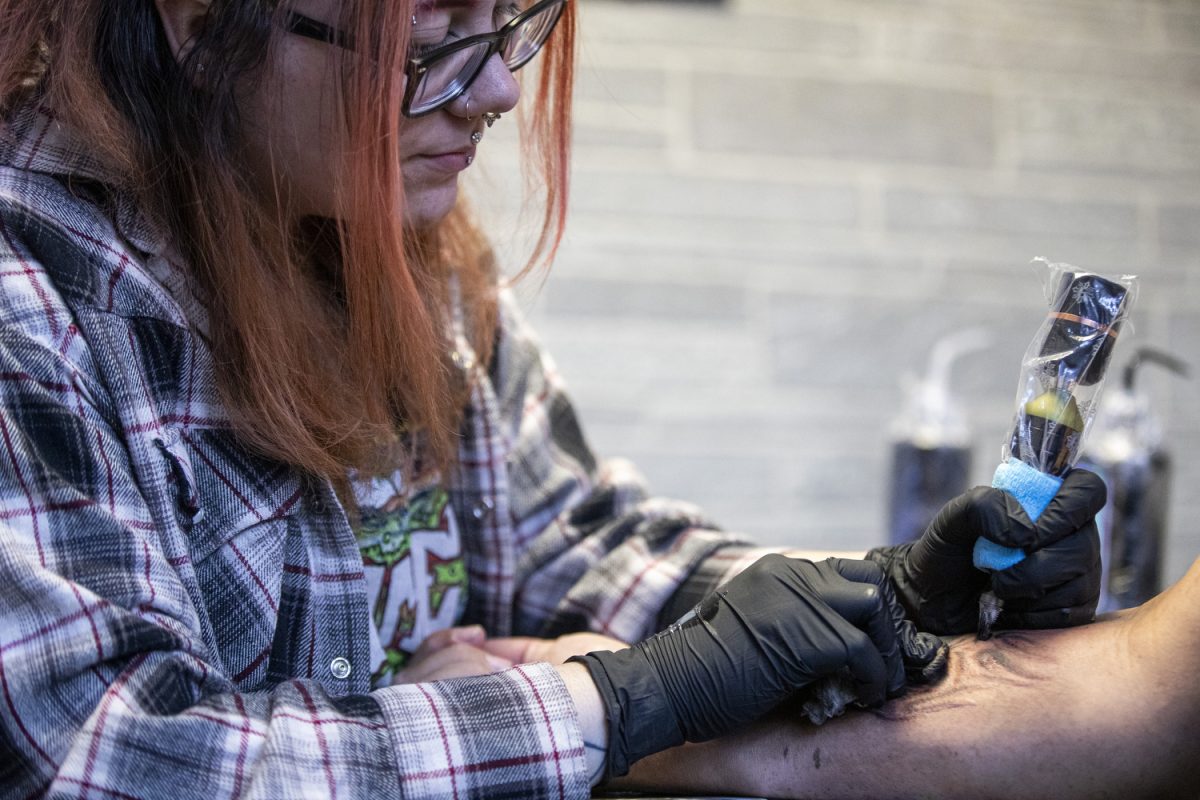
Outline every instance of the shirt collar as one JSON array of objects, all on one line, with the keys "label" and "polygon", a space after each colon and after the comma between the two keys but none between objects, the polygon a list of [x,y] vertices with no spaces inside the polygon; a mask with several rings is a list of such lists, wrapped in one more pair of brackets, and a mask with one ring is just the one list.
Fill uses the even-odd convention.
[{"label": "shirt collar", "polygon": [[0,136],[0,163],[23,171],[44,174],[55,178],[70,187],[72,183],[93,182],[102,185],[114,201],[113,221],[119,233],[133,246],[146,255],[162,255],[168,242],[163,231],[145,217],[119,174],[97,158],[88,144],[87,138],[59,117],[41,98],[35,96],[8,114]]}]

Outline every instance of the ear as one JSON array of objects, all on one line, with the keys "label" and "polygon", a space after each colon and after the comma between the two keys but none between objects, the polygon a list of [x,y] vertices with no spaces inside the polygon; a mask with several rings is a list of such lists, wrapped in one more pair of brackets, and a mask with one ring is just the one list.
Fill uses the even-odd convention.
[{"label": "ear", "polygon": [[205,17],[209,11],[211,0],[154,0],[156,8],[159,14],[169,47],[178,62],[185,58],[191,47],[194,38],[201,28]]}]

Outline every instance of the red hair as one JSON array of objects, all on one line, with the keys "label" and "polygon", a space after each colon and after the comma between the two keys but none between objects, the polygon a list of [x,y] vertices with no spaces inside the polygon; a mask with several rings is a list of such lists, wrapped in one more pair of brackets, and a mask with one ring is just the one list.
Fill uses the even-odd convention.
[{"label": "red hair", "polygon": [[[135,193],[147,215],[169,229],[207,296],[218,384],[244,442],[272,457],[335,481],[346,500],[350,472],[373,473],[425,461],[444,469],[452,463],[467,387],[449,360],[452,280],[460,286],[469,336],[480,358],[487,360],[494,345],[497,273],[490,247],[461,202],[442,223],[422,233],[406,229],[398,140],[411,3],[388,0],[346,2],[340,25],[364,46],[341,60],[345,149],[356,156],[334,191],[336,217],[296,228],[244,180],[236,88],[261,76],[280,28],[277,15],[258,0],[214,0],[193,47],[180,62],[171,56],[151,1],[124,5],[105,0],[0,0],[0,109],[7,111],[34,90],[71,126],[87,132],[96,154]],[[523,115],[523,147],[531,181],[545,190],[541,232],[527,266],[549,263],[561,238],[567,205],[571,91],[575,44],[575,0],[570,0],[539,61],[531,105]],[[196,63],[222,63],[199,78]],[[313,264],[312,252],[325,253],[324,263]]]}]

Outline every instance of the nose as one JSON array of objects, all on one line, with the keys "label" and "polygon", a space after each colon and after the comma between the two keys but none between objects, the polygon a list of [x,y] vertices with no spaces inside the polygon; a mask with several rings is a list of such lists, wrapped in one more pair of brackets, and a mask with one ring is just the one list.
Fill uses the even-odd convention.
[{"label": "nose", "polygon": [[498,52],[488,59],[475,79],[453,103],[455,113],[464,116],[475,117],[485,113],[505,113],[511,111],[516,105],[520,97],[520,86],[512,72],[505,64]]}]

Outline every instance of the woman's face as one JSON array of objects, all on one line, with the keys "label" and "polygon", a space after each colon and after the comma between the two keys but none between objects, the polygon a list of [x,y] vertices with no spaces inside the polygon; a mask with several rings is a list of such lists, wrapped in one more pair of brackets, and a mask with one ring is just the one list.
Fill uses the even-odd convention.
[{"label": "woman's face", "polygon": [[[335,93],[338,58],[355,56],[326,43],[286,33],[281,40],[264,79],[258,82],[246,100],[244,118],[249,128],[249,168],[267,191],[282,195],[294,216],[334,214],[332,183],[351,155],[344,151]],[[443,108],[416,119],[401,120],[399,139],[406,224],[420,229],[444,219],[456,202],[459,175],[477,156],[472,134],[486,132],[482,114],[510,112],[519,98],[519,86],[498,55],[492,58],[465,94]],[[435,46],[471,35],[496,30],[497,0],[434,0],[417,4],[412,48]],[[297,0],[291,9],[335,28],[339,20],[340,0]]]}]

